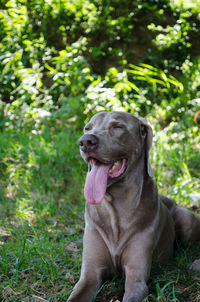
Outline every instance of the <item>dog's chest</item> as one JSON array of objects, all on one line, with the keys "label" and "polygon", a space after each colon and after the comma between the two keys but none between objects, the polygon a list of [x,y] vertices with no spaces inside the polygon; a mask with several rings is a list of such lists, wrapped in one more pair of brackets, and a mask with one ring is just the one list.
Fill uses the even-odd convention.
[{"label": "dog's chest", "polygon": [[89,218],[94,227],[102,238],[110,253],[113,263],[116,268],[120,268],[121,257],[124,250],[131,241],[131,239],[134,235],[135,230],[134,225],[135,221],[134,220],[134,215],[128,214],[130,215],[121,215],[122,213],[119,214],[119,211],[109,202],[105,202],[100,205],[93,207],[94,206],[87,208],[88,212]]}]

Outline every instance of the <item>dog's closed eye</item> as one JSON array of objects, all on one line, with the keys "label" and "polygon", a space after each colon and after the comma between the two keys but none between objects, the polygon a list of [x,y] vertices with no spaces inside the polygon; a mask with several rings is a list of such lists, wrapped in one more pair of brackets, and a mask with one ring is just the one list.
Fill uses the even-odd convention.
[{"label": "dog's closed eye", "polygon": [[111,124],[109,128],[112,129],[124,129],[125,128],[124,125],[116,123],[112,123],[114,124]]}]

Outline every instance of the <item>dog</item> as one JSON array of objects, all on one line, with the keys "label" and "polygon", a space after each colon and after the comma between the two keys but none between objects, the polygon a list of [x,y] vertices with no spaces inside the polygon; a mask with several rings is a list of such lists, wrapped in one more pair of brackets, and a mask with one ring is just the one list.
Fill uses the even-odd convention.
[{"label": "dog", "polygon": [[125,291],[122,302],[141,302],[148,294],[147,280],[148,280],[153,259],[163,264],[173,253],[175,236],[181,240],[193,242],[200,239],[200,219],[187,209],[176,204],[173,200],[158,194],[157,187],[153,179],[153,174],[149,160],[149,154],[152,143],[152,130],[146,120],[138,118],[129,113],[121,112],[100,112],[93,116],[91,120],[86,124],[83,135],[79,141],[81,157],[89,164],[89,170],[87,174],[84,191],[86,201],[85,218],[85,228],[83,242],[83,258],[80,278],[67,302],[91,302],[95,293],[100,287],[102,279],[118,270],[125,273]]}]

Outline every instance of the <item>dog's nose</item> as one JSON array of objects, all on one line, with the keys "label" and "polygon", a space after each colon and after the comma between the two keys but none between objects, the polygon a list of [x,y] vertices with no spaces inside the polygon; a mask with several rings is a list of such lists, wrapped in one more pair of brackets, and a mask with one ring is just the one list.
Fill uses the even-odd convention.
[{"label": "dog's nose", "polygon": [[97,149],[99,142],[99,140],[97,136],[88,134],[84,134],[79,140],[79,144],[81,151],[85,152],[89,152],[88,153]]}]

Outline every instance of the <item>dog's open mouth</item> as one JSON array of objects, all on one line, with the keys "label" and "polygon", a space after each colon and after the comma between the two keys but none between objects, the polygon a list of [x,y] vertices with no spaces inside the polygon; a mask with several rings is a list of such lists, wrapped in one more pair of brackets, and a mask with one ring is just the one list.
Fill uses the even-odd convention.
[{"label": "dog's open mouth", "polygon": [[108,166],[109,166],[108,175],[108,177],[113,178],[115,178],[121,176],[124,172],[126,168],[126,164],[127,160],[124,158],[116,161],[112,164],[108,164],[102,163],[96,159],[95,158],[91,158],[89,161],[90,167],[90,171],[91,171],[94,165],[101,166],[101,165]]},{"label": "dog's open mouth", "polygon": [[103,199],[106,191],[108,180],[110,178],[115,178],[119,177],[125,173],[127,165],[127,160],[124,158],[118,160],[111,164],[106,164],[101,162],[94,158],[91,158],[89,161],[90,166],[90,170],[87,174],[84,191],[85,198],[88,203],[92,204],[96,204],[100,203]]}]

